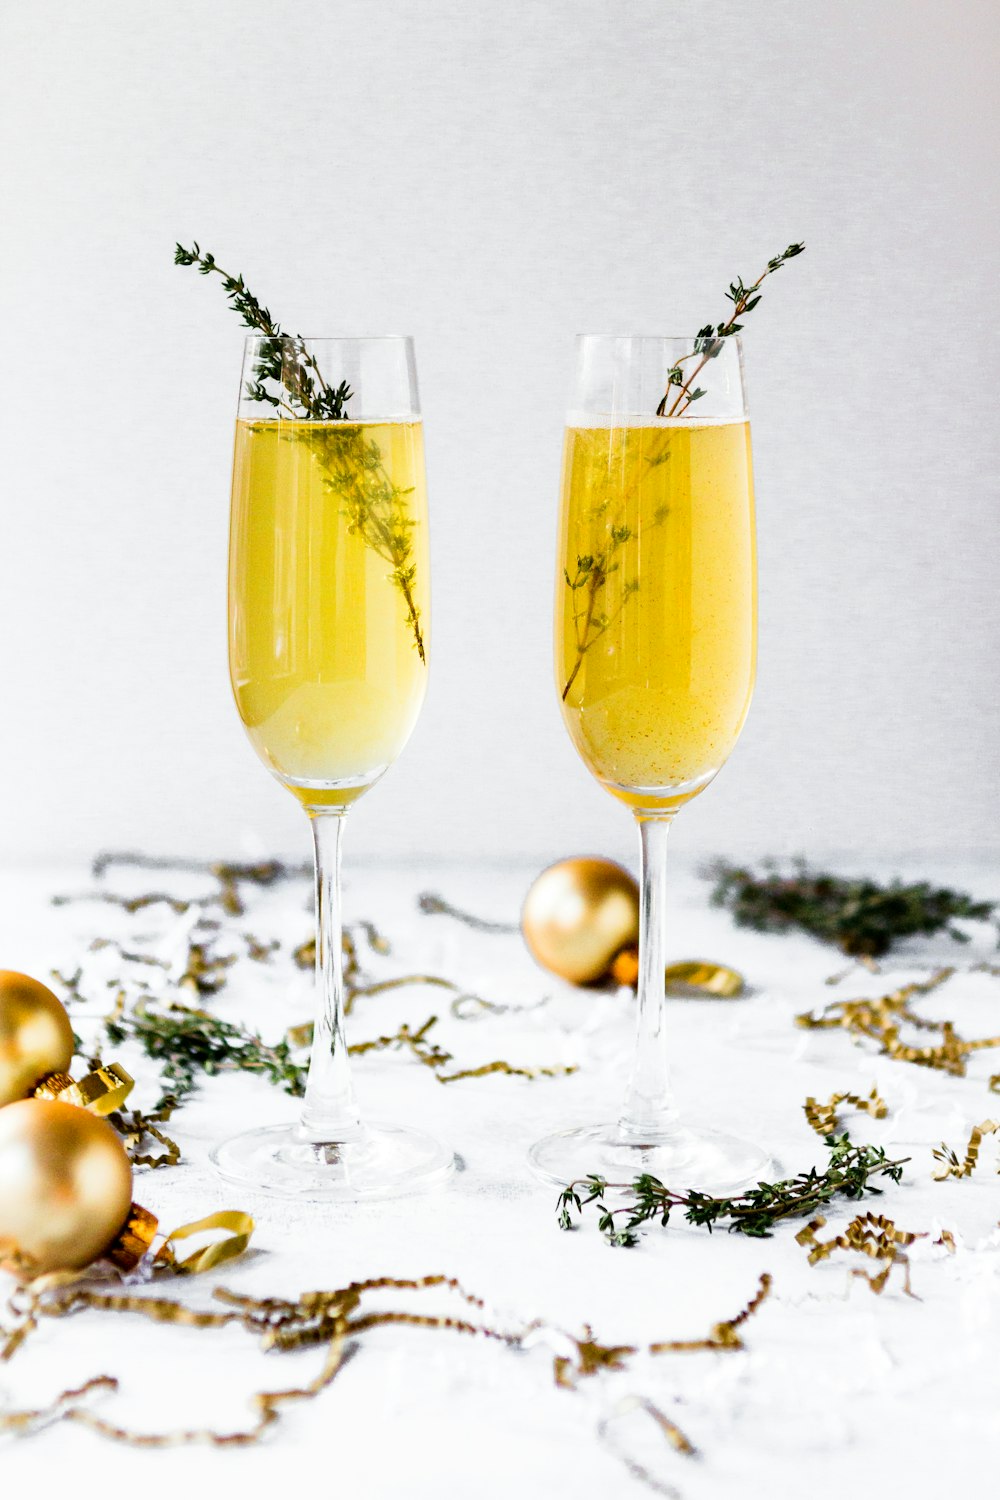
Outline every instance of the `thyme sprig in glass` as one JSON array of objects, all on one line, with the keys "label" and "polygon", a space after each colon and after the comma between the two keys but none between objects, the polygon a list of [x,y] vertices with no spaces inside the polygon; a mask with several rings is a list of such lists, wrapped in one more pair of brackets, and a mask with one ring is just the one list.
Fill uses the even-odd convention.
[{"label": "thyme sprig in glass", "polygon": [[[197,241],[188,249],[177,242],[173,262],[180,266],[195,266],[201,276],[218,275],[230,304],[246,328],[265,335],[258,347],[258,359],[254,372],[256,379],[246,385],[247,398],[251,401],[270,405],[292,419],[325,420],[347,420],[347,405],[353,394],[346,381],[334,388],[326,382],[315,359],[301,338],[284,334],[279,324],[247,287],[242,275],[233,276],[218,265],[212,252],[202,253]],[[281,394],[268,387],[278,386]]]},{"label": "thyme sprig in glass", "polygon": [[[642,456],[637,474],[623,489],[617,467],[609,464],[605,453],[603,483],[617,494],[617,505],[602,497],[591,511],[601,542],[590,551],[576,556],[576,567],[564,568],[563,576],[574,602],[575,656],[562,687],[562,701],[566,702],[588,652],[613,627],[640,586],[639,578],[631,574],[611,591],[616,599],[609,609],[604,603],[609,579],[622,569],[625,545],[668,520],[668,506],[659,504],[648,521],[642,518],[643,489],[652,474],[671,457],[667,434],[660,445]],[[708,362],[717,358],[728,340],[743,330],[743,319],[761,300],[760,288],[765,279],[804,251],[805,244],[795,242],[769,261],[763,273],[749,286],[738,276],[725,295],[733,305],[732,315],[717,324],[705,324],[694,338],[689,352],[679,356],[667,371],[666,388],[656,409],[656,417],[673,419],[687,415],[691,406],[708,392],[694,383]],[[687,366],[696,359],[697,363],[687,373]],[[599,479],[596,468],[592,480]]]},{"label": "thyme sprig in glass", "polygon": [[[416,576],[411,534],[415,523],[407,506],[408,489],[396,485],[385,468],[380,446],[350,420],[348,405],[354,393],[346,380],[335,386],[325,380],[314,354],[301,336],[285,334],[270,312],[250,291],[241,275],[234,276],[219,266],[211,252],[203,252],[196,241],[189,249],[177,242],[174,255],[175,265],[196,267],[201,276],[218,275],[231,306],[245,326],[260,335],[251,379],[245,383],[246,400],[271,406],[283,419],[325,424],[310,435],[310,445],[330,494],[340,502],[352,532],[389,565],[388,580],[402,594],[408,622],[421,663],[426,664],[426,649],[414,588]],[[340,432],[329,427],[334,421],[346,424]]]},{"label": "thyme sprig in glass", "polygon": [[[666,390],[655,412],[658,417],[673,417],[683,415],[694,402],[704,397],[707,391],[694,385],[697,376],[709,361],[717,357],[727,339],[739,333],[744,327],[740,320],[757,306],[763,295],[759,290],[766,278],[805,250],[804,242],[790,244],[783,252],[769,260],[765,269],[750,286],[746,286],[740,276],[730,285],[725,297],[734,305],[729,317],[715,325],[708,323],[699,330],[690,354],[682,357],[668,370]],[[695,357],[699,361],[688,374],[683,367]]]},{"label": "thyme sprig in glass", "polygon": [[[638,1244],[641,1225],[658,1222],[666,1228],[674,1212],[681,1212],[688,1224],[713,1230],[715,1226],[756,1238],[767,1237],[783,1220],[805,1216],[839,1196],[857,1200],[882,1191],[875,1181],[882,1178],[899,1183],[906,1159],[890,1160],[881,1147],[853,1144],[846,1134],[824,1138],[830,1154],[825,1170],[809,1169],[795,1177],[771,1183],[763,1182],[734,1197],[714,1197],[695,1189],[674,1190],[650,1174],[640,1174],[630,1183],[612,1183],[595,1174],[572,1182],[559,1194],[557,1205],[559,1227],[567,1231],[576,1227],[573,1214],[578,1216],[592,1203],[598,1216],[598,1226],[612,1247],[631,1247]],[[620,1208],[610,1208],[605,1200],[610,1189],[631,1194],[631,1201]]]},{"label": "thyme sprig in glass", "polygon": [[[640,589],[639,579],[630,576],[622,585],[617,604],[610,612],[600,606],[600,600],[610,576],[621,568],[620,551],[627,543],[665,522],[669,512],[667,506],[658,506],[648,525],[629,526],[624,520],[625,504],[623,500],[618,519],[610,523],[604,547],[597,551],[577,556],[575,575],[564,569],[565,584],[574,596],[573,618],[576,640],[576,653],[573,666],[562,689],[562,701],[566,701],[587,653],[612,627],[623,613],[628,601]],[[656,467],[669,459],[669,453],[664,450],[645,460],[649,466]],[[606,503],[594,509],[597,517],[608,507]],[[638,489],[644,473],[633,488]]]}]

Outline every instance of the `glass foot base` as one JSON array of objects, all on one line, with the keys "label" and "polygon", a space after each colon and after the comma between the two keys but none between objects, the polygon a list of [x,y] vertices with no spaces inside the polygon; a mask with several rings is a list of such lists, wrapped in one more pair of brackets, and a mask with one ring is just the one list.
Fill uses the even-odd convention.
[{"label": "glass foot base", "polygon": [[604,1123],[563,1130],[540,1140],[529,1150],[529,1160],[536,1177],[558,1188],[589,1175],[599,1175],[610,1182],[627,1183],[641,1173],[649,1173],[676,1190],[696,1189],[717,1196],[733,1196],[765,1177],[773,1165],[768,1153],[750,1142],[718,1131],[681,1126],[664,1138],[647,1144],[635,1141],[622,1134],[617,1123]]},{"label": "glass foot base", "polygon": [[366,1124],[355,1142],[317,1145],[302,1138],[298,1124],[265,1127],[252,1130],[220,1144],[210,1155],[217,1170],[224,1179],[266,1194],[306,1201],[344,1201],[391,1198],[424,1191],[443,1183],[454,1170],[455,1160],[452,1152],[425,1133],[381,1122]]}]

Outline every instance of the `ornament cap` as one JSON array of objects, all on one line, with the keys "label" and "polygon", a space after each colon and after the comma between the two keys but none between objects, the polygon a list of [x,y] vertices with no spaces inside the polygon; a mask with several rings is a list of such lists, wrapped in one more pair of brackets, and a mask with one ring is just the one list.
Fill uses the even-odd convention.
[{"label": "ornament cap", "polygon": [[99,1116],[106,1116],[121,1107],[134,1087],[134,1080],[117,1062],[93,1070],[78,1081],[65,1072],[57,1072],[47,1075],[34,1090],[35,1098],[55,1100],[85,1108]]},{"label": "ornament cap", "polygon": [[113,1243],[104,1254],[118,1269],[128,1272],[134,1270],[150,1248],[158,1226],[158,1218],[140,1205],[133,1202],[125,1223]]}]

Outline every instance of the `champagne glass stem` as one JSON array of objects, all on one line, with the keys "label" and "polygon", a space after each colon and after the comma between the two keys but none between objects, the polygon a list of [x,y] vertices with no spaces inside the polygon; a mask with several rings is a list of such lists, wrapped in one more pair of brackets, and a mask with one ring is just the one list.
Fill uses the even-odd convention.
[{"label": "champagne glass stem", "polygon": [[620,1139],[633,1143],[656,1144],[676,1136],[678,1115],[669,1082],[665,1017],[665,933],[666,853],[668,833],[673,814],[639,812],[635,813],[641,840],[641,892],[639,962],[636,1038],[632,1066],[618,1128]]},{"label": "champagne glass stem", "polygon": [[341,848],[345,811],[309,813],[313,836],[315,870],[316,951],[316,1010],[313,1041],[299,1132],[301,1138],[319,1144],[357,1140],[360,1134],[360,1118],[353,1092],[344,1024],[344,1007],[341,884]]}]

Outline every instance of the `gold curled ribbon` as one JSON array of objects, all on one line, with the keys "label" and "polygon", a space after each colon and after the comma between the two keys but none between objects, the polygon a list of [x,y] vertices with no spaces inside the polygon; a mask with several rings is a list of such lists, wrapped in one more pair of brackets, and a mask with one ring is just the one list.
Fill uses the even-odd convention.
[{"label": "gold curled ribbon", "polygon": [[[709,1351],[741,1352],[746,1346],[738,1330],[760,1310],[772,1291],[773,1279],[770,1273],[762,1273],[757,1289],[748,1303],[734,1317],[715,1323],[708,1335],[699,1339],[661,1341],[649,1344],[646,1352],[653,1355]],[[560,1354],[554,1358],[554,1377],[556,1385],[565,1388],[574,1388],[579,1378],[590,1376],[607,1369],[618,1370],[626,1368],[629,1358],[640,1352],[637,1345],[606,1346],[597,1341],[592,1328],[587,1325],[582,1339],[570,1338],[576,1350],[575,1357]]]},{"label": "gold curled ribbon", "polygon": [[832,1094],[826,1103],[822,1103],[810,1095],[802,1106],[809,1125],[820,1135],[825,1137],[835,1133],[841,1127],[837,1114],[837,1106],[846,1103],[876,1119],[884,1119],[889,1108],[874,1086],[866,1098],[850,1092],[840,1092]]},{"label": "gold curled ribbon", "polygon": [[904,1248],[927,1235],[898,1229],[894,1221],[882,1215],[866,1214],[855,1216],[842,1233],[824,1241],[818,1240],[816,1231],[826,1226],[826,1218],[819,1214],[794,1236],[797,1244],[807,1249],[809,1265],[814,1265],[829,1258],[835,1250],[852,1251],[884,1264],[880,1272],[872,1274],[858,1268],[852,1269],[850,1274],[865,1281],[874,1295],[881,1295],[894,1265],[901,1266],[903,1277],[903,1290],[908,1297],[916,1297],[911,1288],[909,1260]]},{"label": "gold curled ribbon", "polygon": [[[9,1307],[20,1321],[0,1355],[7,1358],[44,1317],[59,1318],[84,1309],[141,1316],[152,1322],[208,1330],[237,1325],[256,1338],[264,1351],[286,1352],[324,1346],[324,1364],[313,1380],[284,1389],[259,1392],[251,1398],[256,1419],[244,1430],[220,1432],[205,1428],[146,1433],[123,1428],[74,1403],[90,1390],[116,1390],[117,1380],[103,1375],[75,1389],[62,1392],[47,1408],[0,1412],[0,1432],[29,1432],[56,1421],[78,1421],[109,1440],[139,1448],[162,1448],[197,1442],[222,1448],[255,1443],[280,1416],[284,1405],[313,1398],[332,1383],[350,1344],[373,1328],[403,1326],[483,1338],[525,1351],[541,1325],[536,1322],[521,1328],[498,1326],[484,1320],[485,1302],[451,1277],[435,1275],[404,1279],[382,1276],[331,1290],[307,1292],[293,1302],[277,1297],[252,1298],[218,1287],[213,1293],[222,1310],[197,1310],[172,1297],[103,1291],[84,1284],[88,1272],[53,1273],[32,1282]],[[562,1335],[576,1351],[576,1357],[555,1359],[555,1384],[572,1389],[579,1378],[627,1368],[629,1358],[641,1351],[636,1347],[599,1345],[588,1327],[583,1339]],[[446,1288],[474,1312],[465,1316],[403,1309],[364,1310],[363,1301],[368,1292]],[[760,1307],[770,1288],[770,1276],[762,1276],[756,1294],[738,1315],[714,1327],[707,1340],[650,1345],[649,1353],[703,1349],[739,1349],[743,1343],[737,1331]],[[691,1455],[694,1446],[669,1418],[650,1409],[667,1440],[681,1453]],[[174,1232],[177,1236],[239,1218],[250,1224],[246,1215],[218,1214]]]},{"label": "gold curled ribbon", "polygon": [[943,1181],[951,1177],[960,1178],[971,1176],[977,1165],[983,1138],[1000,1132],[1000,1123],[991,1119],[986,1119],[973,1127],[966,1150],[964,1159],[960,1162],[955,1151],[942,1142],[941,1146],[933,1150],[931,1155],[943,1165],[932,1173],[933,1180]]},{"label": "gold curled ribbon", "polygon": [[[179,1144],[159,1128],[160,1124],[169,1119],[177,1102],[168,1096],[161,1108],[147,1116],[138,1111],[115,1112],[108,1118],[120,1135],[132,1165],[148,1166],[153,1169],[174,1167],[182,1160]],[[164,1149],[158,1156],[140,1149],[147,1137],[159,1143]]]},{"label": "gold curled ribbon", "polygon": [[[707,960],[685,960],[666,965],[664,973],[665,989],[668,994],[692,998],[732,999],[741,995],[746,987],[743,976],[737,971],[727,966]],[[608,975],[617,985],[636,989],[639,977],[639,956],[637,947],[631,945],[621,950],[611,963]]]},{"label": "gold curled ribbon", "polygon": [[105,1116],[114,1112],[126,1101],[134,1086],[134,1081],[124,1068],[115,1062],[95,1069],[77,1081],[65,1073],[54,1073],[47,1076],[34,1090],[35,1098],[56,1100],[84,1108],[99,1116]]},{"label": "gold curled ribbon", "polygon": [[[175,1274],[184,1275],[201,1274],[237,1257],[247,1248],[255,1227],[254,1218],[243,1211],[225,1209],[174,1229],[167,1235],[155,1258],[157,1265],[168,1266]],[[224,1237],[213,1241],[179,1261],[174,1252],[174,1242],[215,1230],[228,1231]]]},{"label": "gold curled ribbon", "polygon": [[728,966],[708,961],[689,960],[678,962],[665,966],[665,984],[667,993],[705,995],[722,999],[736,998],[744,992],[745,984],[742,974]]},{"label": "gold curled ribbon", "polygon": [[[957,971],[952,967],[943,967],[935,971],[927,980],[908,984],[878,998],[834,1001],[816,1011],[799,1014],[795,1018],[796,1025],[809,1029],[842,1028],[855,1038],[865,1038],[877,1043],[881,1053],[894,1059],[937,1070],[958,1077],[966,1075],[968,1059],[973,1052],[1000,1046],[1000,1035],[971,1039],[960,1037],[951,1021],[926,1019],[913,1010],[911,1000],[929,993],[948,981]],[[905,1024],[918,1032],[938,1033],[939,1041],[925,1046],[911,1044],[901,1040],[901,1029]]]}]

